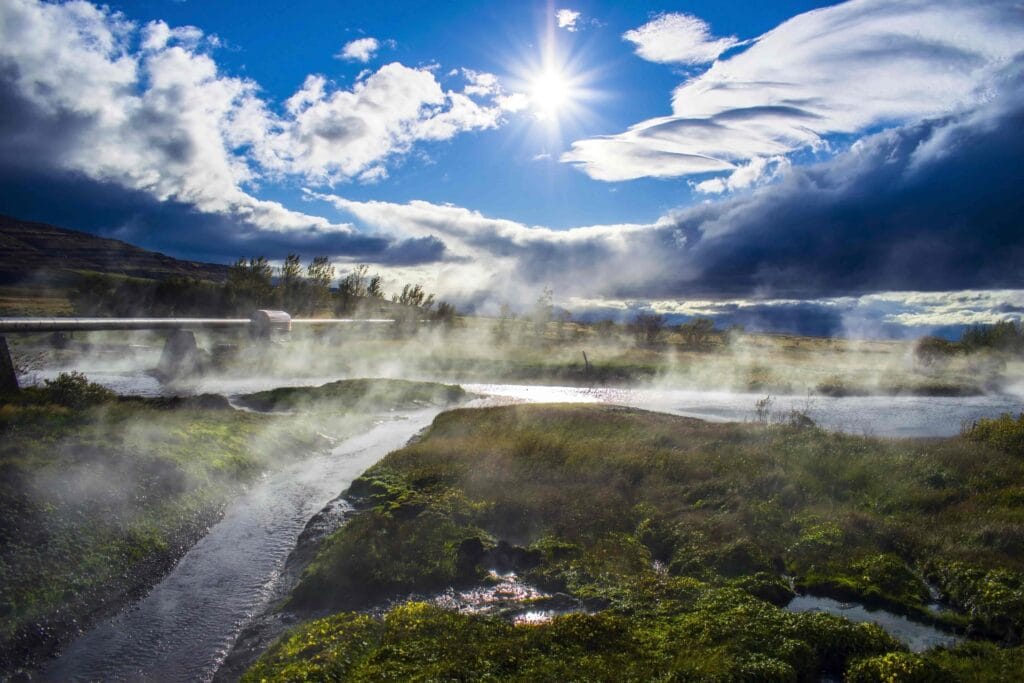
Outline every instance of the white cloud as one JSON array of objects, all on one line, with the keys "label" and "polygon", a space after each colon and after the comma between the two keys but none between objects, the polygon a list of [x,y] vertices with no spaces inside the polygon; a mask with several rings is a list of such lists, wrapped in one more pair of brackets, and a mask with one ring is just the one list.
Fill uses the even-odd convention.
[{"label": "white cloud", "polygon": [[369,62],[381,46],[377,38],[369,37],[354,40],[345,44],[340,52],[336,55],[336,58],[365,63]]},{"label": "white cloud", "polygon": [[[893,291],[854,297],[835,297],[815,299],[628,299],[579,297],[568,300],[570,307],[577,311],[595,310],[625,312],[643,309],[659,314],[685,316],[730,316],[748,309],[757,309],[767,314],[763,318],[770,319],[771,311],[798,306],[836,311],[853,324],[863,327],[865,320],[871,321],[867,336],[877,336],[882,324],[928,329],[964,325],[988,325],[1007,320],[1024,319],[1024,290],[963,290],[933,292]],[[865,336],[854,329],[846,329],[847,333],[853,338]],[[1014,313],[1005,313],[1004,309],[1014,309]]]},{"label": "white cloud", "polygon": [[486,292],[491,298],[525,305],[534,299],[542,286],[551,285],[562,297],[637,284],[670,267],[674,273],[690,273],[690,266],[672,261],[665,251],[652,248],[658,224],[622,224],[587,226],[563,230],[527,225],[511,220],[491,218],[466,208],[415,201],[402,204],[380,201],[355,201],[337,195],[310,193],[310,197],[328,202],[340,211],[374,230],[400,239],[430,237],[441,238],[448,249],[449,259],[440,270],[416,272],[421,281],[428,282],[445,296],[468,299]]},{"label": "white cloud", "polygon": [[556,13],[557,26],[571,32],[575,32],[578,28],[577,23],[581,16],[581,12],[570,9],[559,9]]},{"label": "white cloud", "polygon": [[663,63],[677,63],[691,65],[702,64],[714,61],[720,54],[740,43],[736,37],[714,38],[709,25],[699,17],[681,13],[667,13],[638,28],[628,31],[623,35],[624,39],[636,45],[636,54],[649,61]]},{"label": "white cloud", "polygon": [[462,92],[445,91],[429,69],[408,67],[396,62],[384,66],[356,82],[350,90],[333,89],[323,76],[309,76],[301,89],[285,103],[290,119],[277,121],[273,132],[256,145],[264,168],[286,173],[300,174],[311,180],[331,183],[349,179],[378,180],[386,176],[385,166],[390,159],[408,153],[416,142],[427,140],[447,140],[462,132],[494,128],[501,124],[503,113],[517,110],[517,100],[506,94],[494,74],[463,69],[467,84]]},{"label": "white cloud", "polygon": [[500,89],[498,78],[493,74],[485,72],[480,72],[470,69],[462,68],[462,73],[468,83],[463,92],[467,95],[484,96],[496,94]]},{"label": "white cloud", "polygon": [[213,58],[198,48],[214,44],[195,27],[172,28],[159,20],[139,28],[119,13],[84,2],[52,4],[29,0],[0,2],[0,62],[12,66],[0,72],[9,95],[33,111],[15,137],[4,141],[51,167],[194,206],[199,211],[234,215],[266,229],[312,228],[346,232],[350,227],[293,211],[275,203],[256,199],[246,189],[268,177],[295,173],[315,182],[350,180],[374,181],[386,176],[388,166],[422,140],[446,140],[462,132],[497,127],[516,106],[515,94],[506,93],[493,75],[474,71],[464,92],[445,91],[430,70],[391,63],[363,76],[349,89],[339,89],[320,75],[311,75],[279,111],[261,97],[258,83],[222,73]]},{"label": "white cloud", "polygon": [[694,189],[704,194],[720,194],[745,189],[772,181],[784,173],[792,165],[786,156],[775,156],[773,157],[755,157],[747,164],[736,168],[729,176],[712,178],[693,185]]},{"label": "white cloud", "polygon": [[[668,177],[715,171],[731,171],[757,157],[769,157],[820,144],[824,135],[857,133],[875,126],[911,121],[968,107],[987,97],[987,86],[995,74],[1021,52],[1024,45],[1024,16],[1015,0],[996,0],[980,3],[963,0],[889,2],[885,0],[858,0],[797,15],[759,38],[744,52],[714,63],[706,72],[681,84],[672,95],[673,115],[638,123],[621,134],[575,141],[563,158],[596,179],[617,181],[643,177]],[[649,56],[668,62],[673,43],[669,40]],[[662,43],[648,39],[639,49],[653,50]],[[630,33],[639,40],[642,28]]]}]

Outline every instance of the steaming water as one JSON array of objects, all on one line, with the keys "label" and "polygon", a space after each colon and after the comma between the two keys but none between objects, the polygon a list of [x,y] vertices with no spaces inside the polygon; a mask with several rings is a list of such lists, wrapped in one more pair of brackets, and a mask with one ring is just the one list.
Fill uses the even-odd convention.
[{"label": "steaming water", "polygon": [[161,681],[210,681],[241,629],[266,607],[273,594],[275,582],[307,521],[368,467],[389,452],[403,446],[415,433],[428,425],[439,411],[435,409],[402,414],[379,424],[367,432],[341,443],[326,454],[314,456],[269,474],[228,509],[223,519],[179,561],[173,570],[141,602],[79,638],[44,672],[44,679],[55,681],[96,680]]},{"label": "steaming water", "polygon": [[[1024,396],[1017,394],[994,394],[967,397],[889,396],[814,397],[798,396],[774,396],[772,410],[780,416],[792,409],[802,411],[822,427],[842,432],[889,437],[944,437],[958,434],[962,425],[981,418],[1024,411]],[[714,421],[740,421],[753,419],[757,401],[765,397],[765,393],[751,393],[661,388],[596,388],[506,384],[462,384],[467,391],[516,402],[612,403]],[[168,388],[141,372],[114,373],[84,370],[91,380],[124,394],[151,396],[174,394],[220,393],[228,396],[265,390],[283,386],[313,386],[340,379],[344,376],[294,377],[208,377],[188,384]],[[36,382],[55,377],[59,371],[40,371],[23,379]]]},{"label": "steaming water", "polygon": [[891,635],[905,644],[912,652],[922,652],[936,646],[951,647],[959,642],[959,638],[943,632],[929,625],[912,621],[905,617],[882,610],[869,610],[858,604],[841,602],[828,598],[803,595],[795,597],[785,608],[791,611],[798,612],[819,611],[835,614],[856,623],[873,623],[882,627]]},{"label": "steaming water", "polygon": [[[78,639],[44,672],[46,680],[132,680],[187,681],[211,679],[240,631],[267,607],[285,561],[307,521],[370,465],[405,442],[434,418],[438,409],[407,414],[399,421],[389,421],[339,445],[326,455],[314,456],[270,474],[231,507],[220,521],[141,602]],[[884,436],[946,436],[958,433],[963,422],[1023,409],[1020,396],[1000,395],[972,397],[776,397],[773,411],[801,410],[820,425],[831,429]],[[518,402],[610,403],[717,421],[750,420],[761,394],[667,389],[615,389],[493,384],[463,384],[467,391],[492,397],[487,403]],[[94,371],[83,369],[89,378],[123,394],[144,395],[218,393],[230,396],[282,386],[317,385],[342,377],[293,377],[207,378],[189,385],[166,388],[141,371]],[[883,626],[910,632],[908,643],[929,642],[947,635],[921,631],[917,625],[890,614]],[[827,605],[820,600],[808,608],[827,609],[857,621],[863,608]],[[21,380],[31,383],[54,377],[58,371],[40,371]],[[550,615],[538,612],[523,618],[544,619]],[[864,613],[877,620],[880,613]]]},{"label": "steaming water", "polygon": [[[772,412],[782,415],[791,410],[802,411],[824,428],[851,433],[893,437],[938,437],[959,434],[962,423],[1024,409],[1022,397],[1009,395],[986,395],[969,397],[870,396],[840,397],[773,396]],[[766,394],[678,389],[587,388],[486,384],[462,384],[467,391],[525,402],[581,402],[617,404],[714,421],[741,421],[754,419],[756,401],[764,398]]]}]

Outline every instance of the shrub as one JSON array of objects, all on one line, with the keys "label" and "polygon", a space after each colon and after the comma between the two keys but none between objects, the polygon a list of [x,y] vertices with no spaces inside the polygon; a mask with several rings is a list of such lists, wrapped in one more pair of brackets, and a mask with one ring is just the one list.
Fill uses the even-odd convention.
[{"label": "shrub", "polygon": [[55,380],[44,380],[43,397],[48,402],[66,407],[78,409],[106,402],[115,398],[116,394],[103,386],[89,381],[84,374],[77,372],[60,373]]},{"label": "shrub", "polygon": [[997,418],[981,418],[964,430],[964,436],[970,440],[987,443],[1007,452],[1017,455],[1024,455],[1024,412],[1015,419],[1007,412]]},{"label": "shrub", "polygon": [[926,336],[918,340],[914,347],[914,355],[917,362],[924,366],[931,366],[937,363],[945,360],[957,353],[958,349],[957,345],[943,338],[932,336]]},{"label": "shrub", "polygon": [[896,681],[903,683],[937,683],[949,679],[938,666],[919,655],[902,652],[891,652],[885,654],[859,660],[849,668],[845,679],[851,683],[870,683]]}]

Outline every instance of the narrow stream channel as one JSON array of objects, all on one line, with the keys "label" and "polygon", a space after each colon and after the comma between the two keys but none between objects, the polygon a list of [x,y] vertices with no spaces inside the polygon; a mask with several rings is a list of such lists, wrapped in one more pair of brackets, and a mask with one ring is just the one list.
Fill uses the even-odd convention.
[{"label": "narrow stream channel", "polygon": [[329,452],[302,460],[269,474],[227,509],[223,519],[181,559],[171,572],[140,602],[83,635],[43,672],[43,681],[210,681],[241,629],[267,606],[279,573],[307,522],[356,477],[389,452],[403,446],[416,433],[430,424],[440,408],[391,415],[368,431],[343,442]]}]

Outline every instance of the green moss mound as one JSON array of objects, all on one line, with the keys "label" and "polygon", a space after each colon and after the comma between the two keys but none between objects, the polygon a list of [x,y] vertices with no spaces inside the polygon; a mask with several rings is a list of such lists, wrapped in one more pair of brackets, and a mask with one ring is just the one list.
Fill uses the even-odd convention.
[{"label": "green moss mound", "polygon": [[[326,540],[292,596],[293,609],[345,611],[420,591],[480,580],[500,555],[526,580],[551,592],[566,592],[599,614],[560,618],[548,625],[528,628],[456,615],[435,616],[484,633],[465,648],[483,658],[481,676],[525,680],[528,671],[552,678],[594,661],[599,680],[803,680],[828,672],[856,671],[865,678],[920,661],[882,634],[865,647],[835,624],[853,625],[825,615],[793,615],[779,609],[793,595],[790,586],[886,608],[969,635],[1015,643],[1024,629],[1021,595],[1024,555],[1016,541],[1024,531],[1023,462],[1001,449],[962,438],[943,440],[884,440],[831,433],[801,425],[712,424],[690,419],[608,406],[536,405],[453,411],[440,415],[421,440],[386,457],[354,483],[349,495],[364,509],[358,517]],[[613,645],[564,659],[566,669],[531,669],[523,662],[545,657],[541,642],[564,623],[588,623],[621,626]],[[927,654],[915,671],[981,671],[980,658],[953,651]],[[281,644],[252,671],[283,672],[288,665],[302,670],[307,655]],[[511,670],[490,659],[491,638],[524,655]],[[657,643],[656,633],[677,645],[675,655],[647,655],[629,643]],[[959,611],[932,612],[929,582]],[[393,663],[391,650],[378,651],[371,638],[367,658]],[[387,634],[388,617],[365,627]],[[344,675],[373,677],[357,666]],[[683,665],[680,652],[692,652],[693,663]],[[399,649],[406,641],[379,636]]]},{"label": "green moss mound", "polygon": [[387,409],[397,409],[427,406],[449,405],[463,400],[467,395],[460,386],[392,379],[350,379],[337,381],[314,387],[286,387],[244,395],[237,399],[240,404],[256,410],[267,411],[299,410],[320,407],[372,410]]}]

